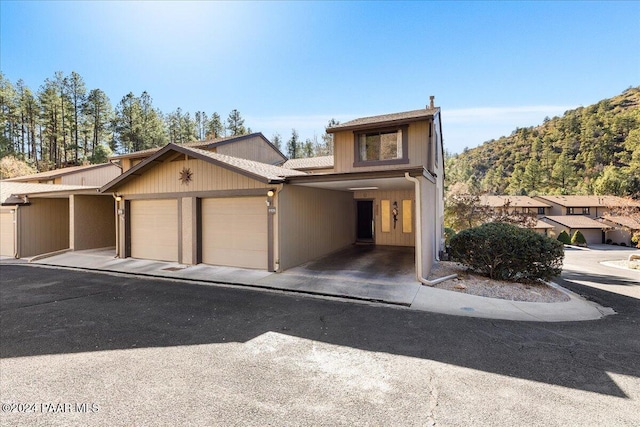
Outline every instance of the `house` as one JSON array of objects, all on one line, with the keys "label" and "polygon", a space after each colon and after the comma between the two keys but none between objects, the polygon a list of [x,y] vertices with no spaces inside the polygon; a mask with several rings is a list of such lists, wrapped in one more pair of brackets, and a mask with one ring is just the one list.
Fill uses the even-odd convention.
[{"label": "house", "polygon": [[66,249],[75,250],[115,246],[115,225],[113,215],[116,204],[110,194],[100,194],[97,187],[74,185],[46,184],[0,181],[0,200],[2,201],[0,211],[0,255],[18,258],[29,257]]},{"label": "house", "polygon": [[558,196],[537,196],[533,198],[550,205],[549,214],[541,219],[554,227],[552,235],[557,236],[564,230],[571,236],[580,229],[588,244],[598,244],[605,243],[609,235],[617,238],[627,235],[630,242],[630,236],[623,226],[612,221],[601,220],[611,212],[621,208],[640,209],[640,203],[627,199],[615,196],[579,195],[560,195]]},{"label": "house", "polygon": [[240,154],[239,145],[214,143],[204,146],[170,144],[154,152],[121,156],[124,173],[102,187],[101,193],[113,193],[117,202],[116,228],[118,256],[171,261],[187,264],[202,263],[232,267],[253,268],[277,272],[287,269],[356,243],[416,247],[416,275],[426,277],[443,247],[443,190],[444,166],[440,109],[434,106],[432,97],[431,104],[424,109],[357,119],[327,129],[334,137],[334,157],[288,160],[269,143],[258,136],[246,141],[245,154]]},{"label": "house", "polygon": [[3,180],[5,182],[13,182],[67,185],[100,186],[120,175],[121,169],[117,165],[110,163],[69,167],[47,171],[19,177],[11,178]]},{"label": "house", "polygon": [[551,205],[527,196],[493,195],[482,195],[479,202],[489,207],[497,212],[511,213],[536,214],[537,220],[531,228],[538,233],[549,236],[549,231],[555,227],[539,219],[546,215],[551,207]]},{"label": "house", "polygon": [[619,245],[632,246],[637,245],[632,240],[633,234],[640,232],[640,221],[638,216],[625,216],[605,214],[595,219],[606,225],[610,226],[611,228],[605,232],[605,243],[614,243]]}]

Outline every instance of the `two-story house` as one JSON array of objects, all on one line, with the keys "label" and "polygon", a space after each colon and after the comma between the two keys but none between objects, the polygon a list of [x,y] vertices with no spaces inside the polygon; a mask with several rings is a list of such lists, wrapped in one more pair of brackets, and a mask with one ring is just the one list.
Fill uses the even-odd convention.
[{"label": "two-story house", "polygon": [[627,225],[636,223],[627,218],[611,212],[617,208],[629,208],[640,209],[640,203],[627,199],[615,196],[579,195],[559,195],[557,196],[536,196],[535,199],[550,205],[549,213],[542,220],[554,226],[553,234],[557,235],[564,231],[571,235],[579,230],[585,237],[588,244],[597,244],[604,243],[609,239],[618,243],[624,242],[628,246],[631,242],[631,234]]},{"label": "two-story house", "polygon": [[444,166],[440,109],[434,106],[432,101],[425,109],[358,119],[326,129],[334,136],[334,156],[311,159],[279,159],[267,140],[261,148],[263,154],[274,156],[272,161],[224,153],[214,147],[193,147],[171,144],[131,163],[123,174],[104,186],[100,191],[114,194],[116,201],[117,256],[180,262],[184,264],[206,264],[280,271],[287,269],[356,243],[416,247],[416,275],[426,277],[443,247],[443,190]]}]

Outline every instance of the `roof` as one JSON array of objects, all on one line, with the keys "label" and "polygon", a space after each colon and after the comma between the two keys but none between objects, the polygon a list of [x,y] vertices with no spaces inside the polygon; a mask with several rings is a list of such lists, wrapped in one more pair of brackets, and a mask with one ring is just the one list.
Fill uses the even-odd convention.
[{"label": "roof", "polygon": [[600,220],[604,220],[620,226],[628,228],[632,230],[640,230],[640,220],[630,216],[620,216],[604,215],[596,219]]},{"label": "roof", "polygon": [[112,167],[118,167],[111,163],[103,163],[101,164],[87,165],[67,167],[28,175],[6,179],[2,181],[9,182],[20,182],[25,181],[53,179],[54,178],[79,172],[83,172],[88,170],[111,166]]},{"label": "roof", "polygon": [[551,225],[539,219],[538,219],[535,226],[532,228],[537,229],[550,229],[555,227]]},{"label": "roof", "polygon": [[616,207],[633,206],[640,207],[640,203],[633,200],[615,196],[603,195],[562,195],[560,196],[537,196],[537,198],[566,207]]},{"label": "roof", "polygon": [[412,122],[424,120],[432,117],[440,111],[439,107],[434,107],[404,112],[360,118],[326,128],[326,133],[334,133],[339,131],[364,129],[373,127],[392,126],[404,124]]},{"label": "roof", "polygon": [[76,185],[41,184],[37,183],[7,182],[9,181],[5,180],[0,181],[0,203],[2,203],[13,195],[17,195],[21,196],[28,195],[40,195],[50,193],[71,192],[84,191],[97,192],[98,187],[92,187]]},{"label": "roof", "polygon": [[[180,146],[190,148],[211,148],[255,137],[260,137],[266,142],[285,160],[288,158],[260,132],[256,133],[241,135],[236,135],[203,141],[195,141],[179,144],[173,144]],[[163,148],[164,147],[155,147],[134,152],[110,157],[110,159],[134,158],[147,157]]]},{"label": "roof", "polygon": [[484,195],[479,198],[482,203],[491,207],[504,207],[508,203],[510,207],[529,207],[533,208],[544,207],[551,207],[551,205],[538,200],[536,200],[528,196],[517,196],[495,195]]},{"label": "roof", "polygon": [[544,221],[548,220],[572,229],[607,229],[612,227],[595,220],[585,216],[579,215],[562,215],[560,216],[547,216],[540,218]]},{"label": "roof", "polygon": [[190,148],[183,145],[172,144],[168,144],[146,159],[101,188],[101,192],[109,191],[114,188],[125,183],[155,166],[158,162],[170,157],[171,153],[178,152],[216,165],[266,183],[283,182],[286,177],[294,176],[307,175],[303,172],[284,168],[255,161],[220,154],[196,148]]},{"label": "roof", "polygon": [[318,157],[302,158],[290,159],[285,162],[282,166],[283,168],[299,170],[308,169],[313,169],[332,168],[334,165],[334,156],[320,156]]}]

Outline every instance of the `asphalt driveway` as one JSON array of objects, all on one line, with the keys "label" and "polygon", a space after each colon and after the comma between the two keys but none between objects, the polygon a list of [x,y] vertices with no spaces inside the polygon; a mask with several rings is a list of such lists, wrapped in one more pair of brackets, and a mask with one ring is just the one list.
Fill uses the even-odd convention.
[{"label": "asphalt driveway", "polygon": [[595,296],[620,314],[595,321],[550,324],[485,320],[412,311],[405,309],[292,296],[278,293],[106,275],[41,267],[2,265],[0,272],[0,398],[5,412],[0,415],[1,425],[319,425],[564,426],[569,425],[634,426],[640,401],[640,310],[637,299],[601,290]]}]

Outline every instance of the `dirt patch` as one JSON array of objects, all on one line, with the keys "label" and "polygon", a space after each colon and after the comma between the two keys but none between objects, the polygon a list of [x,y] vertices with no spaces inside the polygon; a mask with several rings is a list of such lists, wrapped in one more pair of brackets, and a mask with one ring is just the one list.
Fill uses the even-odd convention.
[{"label": "dirt patch", "polygon": [[458,278],[442,282],[435,285],[436,288],[479,296],[516,301],[535,302],[562,302],[569,301],[569,296],[563,292],[543,282],[528,284],[494,280],[469,272],[466,267],[458,263],[446,261],[441,261],[434,266],[428,279],[431,280],[457,273]]}]

